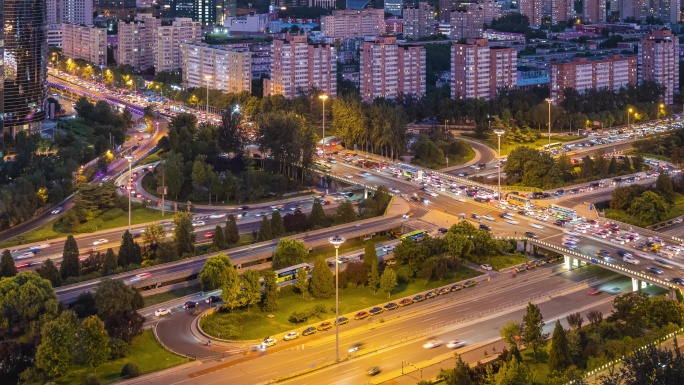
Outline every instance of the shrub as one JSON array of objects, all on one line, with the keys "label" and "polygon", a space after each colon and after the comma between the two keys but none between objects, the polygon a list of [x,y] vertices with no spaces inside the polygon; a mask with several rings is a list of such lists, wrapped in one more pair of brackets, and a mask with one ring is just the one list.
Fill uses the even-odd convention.
[{"label": "shrub", "polygon": [[129,356],[131,352],[131,346],[123,340],[113,338],[109,340],[110,353],[109,360],[113,360]]},{"label": "shrub", "polygon": [[397,267],[393,268],[397,276],[398,281],[401,283],[406,283],[410,282],[413,273],[411,269],[408,265],[404,265]]},{"label": "shrub", "polygon": [[311,309],[309,313],[309,317],[319,317],[320,319],[320,315],[325,314],[327,311],[324,304],[317,304]]},{"label": "shrub", "polygon": [[94,374],[90,373],[84,379],[82,383],[82,385],[100,385],[100,381],[98,377]]},{"label": "shrub", "polygon": [[296,324],[305,322],[309,319],[309,315],[303,312],[294,312],[289,316],[288,321]]},{"label": "shrub", "polygon": [[137,377],[141,375],[141,371],[139,365],[135,363],[131,362],[129,362],[122,368],[121,372],[121,376],[125,378],[132,378]]},{"label": "shrub", "polygon": [[125,212],[121,209],[119,208],[115,208],[107,211],[100,216],[100,218],[104,221],[110,221],[122,216]]}]

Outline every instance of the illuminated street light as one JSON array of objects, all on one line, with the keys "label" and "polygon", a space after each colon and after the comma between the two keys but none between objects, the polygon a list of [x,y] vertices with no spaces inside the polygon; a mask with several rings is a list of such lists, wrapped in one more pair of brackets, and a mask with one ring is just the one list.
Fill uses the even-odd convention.
[{"label": "illuminated street light", "polygon": [[[128,192],[128,199],[129,203],[128,208],[128,229],[130,234],[131,228],[131,198],[132,188],[131,188],[127,190]],[[129,172],[128,174],[130,182],[132,179],[132,173],[131,171],[132,163],[134,156],[132,155],[128,155],[124,157],[128,160],[129,168]]]},{"label": "illuminated street light", "polygon": [[346,238],[339,236],[334,236],[329,238],[329,242],[335,247],[335,318],[336,350],[335,348],[336,356],[336,362],[340,362],[339,351],[339,259],[339,248],[341,244],[345,242]]},{"label": "illuminated street light", "polygon": [[325,102],[328,98],[328,95],[324,94],[319,95],[319,97],[322,101],[323,107],[323,111],[322,113],[323,117],[322,134],[322,138],[323,154],[325,157]]},{"label": "illuminated street light", "polygon": [[551,104],[553,103],[553,99],[551,98],[546,98],[545,100],[548,104],[548,132],[549,138],[548,136],[549,144],[549,150],[551,146]]},{"label": "illuminated street light", "polygon": [[501,137],[505,132],[504,130],[500,129],[495,129],[494,132],[497,136],[498,142],[498,194],[499,207],[501,207],[501,152],[500,147]]}]

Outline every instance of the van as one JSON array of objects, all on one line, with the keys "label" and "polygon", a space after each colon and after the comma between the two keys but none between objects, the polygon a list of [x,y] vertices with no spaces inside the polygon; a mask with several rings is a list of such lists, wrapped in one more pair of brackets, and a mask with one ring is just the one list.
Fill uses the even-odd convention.
[{"label": "van", "polygon": [[665,257],[669,259],[672,259],[674,255],[674,253],[670,251],[666,250],[659,250],[657,254],[658,256]]},{"label": "van", "polygon": [[623,257],[623,261],[632,264],[637,265],[641,262],[629,254],[625,254]]},{"label": "van", "polygon": [[487,225],[483,224],[480,224],[479,227],[480,230],[491,231],[491,227]]}]

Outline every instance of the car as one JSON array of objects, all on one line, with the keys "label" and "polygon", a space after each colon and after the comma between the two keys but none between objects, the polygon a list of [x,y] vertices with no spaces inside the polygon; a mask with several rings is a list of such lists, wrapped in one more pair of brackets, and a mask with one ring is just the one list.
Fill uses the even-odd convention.
[{"label": "car", "polygon": [[684,278],[679,277],[675,277],[671,279],[671,282],[673,282],[681,286],[684,286]]},{"label": "car", "polygon": [[355,343],[348,349],[348,353],[353,353],[357,352],[363,348],[365,344],[363,343]]},{"label": "car", "polygon": [[369,368],[367,371],[367,375],[370,376],[374,376],[380,373],[381,372],[381,368],[377,366],[376,366]]},{"label": "car", "polygon": [[171,312],[170,310],[165,308],[161,308],[161,309],[156,310],[154,314],[157,317],[159,317],[170,314]]},{"label": "car", "polygon": [[571,250],[575,250],[577,248],[577,244],[575,243],[569,242],[565,242],[561,245]]},{"label": "car", "polygon": [[443,341],[434,339],[431,339],[421,346],[426,349],[430,349],[438,347],[442,345],[443,343]]},{"label": "car", "polygon": [[373,307],[373,308],[369,310],[370,315],[375,315],[383,313],[385,311],[380,307]]},{"label": "car", "polygon": [[359,320],[364,319],[370,316],[370,312],[369,314],[367,311],[359,311],[359,312],[355,314],[354,318],[355,320]]},{"label": "car", "polygon": [[492,270],[492,266],[488,264],[482,264],[480,267],[484,270],[490,271]]},{"label": "car", "polygon": [[242,205],[241,210],[249,210],[249,206],[243,206]]},{"label": "car", "polygon": [[283,338],[284,341],[289,341],[300,338],[299,337],[299,333],[295,331],[291,331],[293,332],[288,332]]},{"label": "car", "polygon": [[267,347],[275,346],[277,341],[273,338],[269,337],[265,339],[264,340],[261,344]]},{"label": "car", "polygon": [[492,217],[487,215],[483,215],[482,218],[483,219],[490,221],[494,221],[495,219]]},{"label": "car", "polygon": [[398,308],[398,305],[396,304],[397,303],[391,302],[382,307],[385,309],[383,310],[393,310]]},{"label": "car", "polygon": [[451,292],[449,288],[445,287],[438,289],[437,292],[438,295],[443,295],[447,294]]},{"label": "car", "polygon": [[368,177],[372,175],[368,172],[362,172],[360,175],[363,177]]},{"label": "car", "polygon": [[328,321],[324,321],[326,322],[323,322],[317,326],[317,330],[322,331],[327,330],[332,328],[332,323]]},{"label": "car", "polygon": [[33,252],[29,252],[31,251],[20,254],[13,259],[20,260],[33,257],[36,254]]},{"label": "car", "polygon": [[213,303],[217,303],[222,301],[222,298],[218,296],[211,296],[207,298],[206,297],[205,302],[209,304]]},{"label": "car", "polygon": [[59,207],[51,211],[51,214],[56,215],[56,214],[60,214],[61,213],[63,209],[62,207]]},{"label": "car", "polygon": [[197,306],[197,302],[192,301],[188,301],[183,304],[183,308],[187,309],[192,308],[198,307]]},{"label": "car", "polygon": [[613,243],[621,244],[621,245],[625,243],[625,241],[623,239],[619,238],[612,238],[609,240]]},{"label": "car", "polygon": [[587,294],[592,295],[597,295],[601,293],[600,291],[595,289],[592,289],[588,291]]},{"label": "car", "polygon": [[422,201],[422,203],[427,204],[431,203],[430,202],[427,198],[423,198]]},{"label": "car", "polygon": [[463,286],[460,284],[454,284],[450,289],[452,292],[457,291],[463,289]]},{"label": "car", "polygon": [[205,222],[203,221],[194,221],[193,223],[192,221],[192,226],[195,227],[201,226],[205,226]]},{"label": "car", "polygon": [[413,303],[414,302],[420,302],[425,300],[426,299],[424,295],[420,294],[417,295],[412,298]]},{"label": "car", "polygon": [[36,245],[29,247],[29,251],[38,251],[42,249],[48,248],[51,245],[49,244],[39,244],[41,245]]},{"label": "car", "polygon": [[464,281],[463,286],[464,288],[468,288],[477,285],[477,282],[473,280],[469,280],[465,282]]},{"label": "car", "polygon": [[437,296],[436,291],[432,290],[434,291],[428,291],[425,295],[425,299],[429,299],[433,298]]},{"label": "car", "polygon": [[136,275],[129,280],[131,282],[135,282],[146,279],[152,276],[152,274],[150,273],[141,273]]},{"label": "car", "polygon": [[438,231],[438,233],[442,234],[446,234],[448,231],[448,229],[444,228],[440,228],[436,231]]},{"label": "car", "polygon": [[463,341],[456,340],[452,340],[448,342],[447,341],[446,347],[450,349],[454,349],[462,347],[466,345],[467,344]]},{"label": "car", "polygon": [[648,266],[647,269],[647,271],[654,274],[661,275],[663,274],[663,270],[655,266]]},{"label": "car", "polygon": [[346,174],[343,176],[347,179],[353,179],[353,176],[348,174]]},{"label": "car", "polygon": [[316,328],[312,326],[313,327],[309,327],[303,330],[302,335],[305,336],[316,334],[317,330]]},{"label": "car", "polygon": [[214,231],[212,230],[205,232],[204,235],[205,238],[213,238],[214,236]]},{"label": "car", "polygon": [[97,240],[92,243],[93,246],[96,246],[108,243],[109,242],[108,239],[106,239],[102,238]]},{"label": "car", "polygon": [[349,323],[349,319],[346,317],[339,317],[338,321],[338,325],[343,325]]},{"label": "car", "polygon": [[387,245],[382,247],[382,250],[387,253],[394,251],[396,248],[395,246],[391,245]]},{"label": "car", "polygon": [[406,298],[399,301],[399,306],[401,306],[402,307],[407,306],[413,303],[413,300],[408,298]]},{"label": "car", "polygon": [[491,227],[487,225],[483,224],[480,224],[479,227],[480,230],[489,231],[491,231]]}]

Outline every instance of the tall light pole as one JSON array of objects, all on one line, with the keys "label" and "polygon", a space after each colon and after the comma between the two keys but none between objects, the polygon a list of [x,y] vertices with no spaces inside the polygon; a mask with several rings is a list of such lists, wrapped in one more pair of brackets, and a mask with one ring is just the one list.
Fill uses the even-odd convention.
[{"label": "tall light pole", "polygon": [[335,323],[336,345],[336,362],[340,362],[339,351],[339,283],[339,263],[338,258],[340,245],[345,242],[346,238],[339,236],[334,236],[329,238],[329,242],[335,247]]},{"label": "tall light pole", "polygon": [[551,141],[551,105],[553,101],[553,99],[551,98],[546,98],[545,100],[548,104],[548,132],[549,138],[548,136],[549,143],[549,147],[550,149]]},{"label": "tall light pole", "polygon": [[325,101],[328,99],[328,95],[324,94],[319,95],[319,97],[322,101],[323,110],[322,111],[323,124],[322,125],[322,143],[323,149],[322,147],[323,152],[323,156],[325,156]]},{"label": "tall light pole", "polygon": [[633,110],[634,109],[630,108],[628,109],[627,120],[627,129],[631,128],[630,127],[630,115],[632,114]]},{"label": "tall light pole", "polygon": [[497,136],[498,142],[498,194],[499,207],[501,207],[501,160],[500,145],[501,137],[504,133],[505,131],[501,129],[495,129],[494,132]]},{"label": "tall light pole", "polygon": [[658,107],[656,120],[660,119],[659,118],[660,112],[662,109],[664,114],[664,109],[665,105],[662,103],[660,103]]},{"label": "tall light pole", "polygon": [[207,93],[206,100],[207,98],[206,109],[206,117],[208,121],[209,115],[209,82],[212,78],[212,75],[205,75],[205,79],[207,82],[206,86],[207,88]]},{"label": "tall light pole", "polygon": [[132,171],[131,169],[134,156],[132,155],[128,155],[125,157],[128,161],[129,169],[128,177],[129,175],[129,180],[128,199],[128,230],[130,234],[131,228],[131,203],[132,181]]}]

